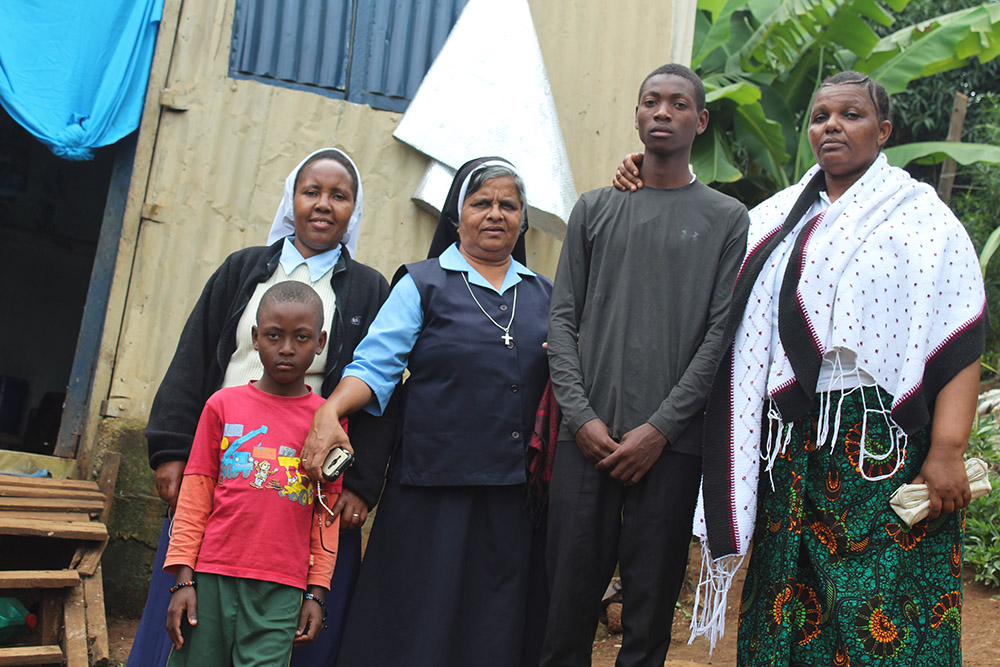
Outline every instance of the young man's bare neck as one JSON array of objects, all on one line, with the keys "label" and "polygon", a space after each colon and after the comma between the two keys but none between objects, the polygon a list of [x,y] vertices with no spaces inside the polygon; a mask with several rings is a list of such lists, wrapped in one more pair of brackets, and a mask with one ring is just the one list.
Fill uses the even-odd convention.
[{"label": "young man's bare neck", "polygon": [[644,186],[660,189],[674,189],[688,185],[691,181],[691,172],[689,167],[690,151],[683,154],[660,155],[647,150],[642,163],[639,175],[643,182]]}]

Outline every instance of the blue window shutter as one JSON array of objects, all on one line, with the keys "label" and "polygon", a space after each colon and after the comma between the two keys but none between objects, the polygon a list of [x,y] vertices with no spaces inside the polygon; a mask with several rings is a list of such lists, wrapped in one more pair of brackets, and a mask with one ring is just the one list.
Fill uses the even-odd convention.
[{"label": "blue window shutter", "polygon": [[230,59],[230,75],[317,92],[381,109],[404,111],[468,0],[236,0]]},{"label": "blue window shutter", "polygon": [[359,0],[350,77],[351,84],[347,99],[384,109],[404,111],[468,0]]},{"label": "blue window shutter", "polygon": [[237,3],[234,20],[230,68],[235,73],[324,88],[342,93],[348,86],[348,58],[355,2],[351,0],[242,0]]}]

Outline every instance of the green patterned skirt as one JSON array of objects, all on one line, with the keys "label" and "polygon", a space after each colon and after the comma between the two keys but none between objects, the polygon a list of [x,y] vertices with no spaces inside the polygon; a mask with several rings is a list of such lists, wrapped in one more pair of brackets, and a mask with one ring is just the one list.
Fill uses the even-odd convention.
[{"label": "green patterned skirt", "polygon": [[877,457],[890,452],[890,432],[878,404],[890,405],[892,399],[883,390],[869,387],[848,394],[843,403],[839,430],[831,445],[815,446],[819,410],[795,422],[790,442],[773,467],[771,476],[762,471],[758,491],[758,509],[752,552],[742,596],[738,642],[738,666],[809,666],[954,667],[961,664],[962,547],[964,528],[964,511],[921,522],[909,529],[887,504],[894,489],[917,476],[930,445],[929,427],[907,438],[902,467],[889,479],[868,482],[860,473],[860,439],[866,403],[868,407],[865,468],[870,478],[892,471],[900,455],[895,453],[878,462]]}]

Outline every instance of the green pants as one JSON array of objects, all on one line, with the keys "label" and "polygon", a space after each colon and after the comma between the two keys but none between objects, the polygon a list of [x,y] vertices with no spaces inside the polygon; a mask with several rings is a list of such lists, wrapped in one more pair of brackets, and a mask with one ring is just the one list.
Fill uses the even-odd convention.
[{"label": "green pants", "polygon": [[302,590],[277,583],[210,574],[197,574],[197,626],[192,626],[182,619],[182,633],[184,644],[182,650],[172,649],[167,663],[169,667],[223,667],[231,665],[242,667],[283,667],[288,665],[302,600]]}]

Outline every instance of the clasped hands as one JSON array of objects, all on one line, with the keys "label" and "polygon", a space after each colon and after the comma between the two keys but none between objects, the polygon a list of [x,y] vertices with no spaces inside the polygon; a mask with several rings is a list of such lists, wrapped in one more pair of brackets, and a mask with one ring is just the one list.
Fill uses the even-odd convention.
[{"label": "clasped hands", "polygon": [[597,470],[606,471],[615,480],[625,485],[633,485],[639,482],[660,456],[667,442],[665,437],[649,423],[644,423],[623,435],[620,442],[615,442],[611,437],[608,429],[601,419],[595,418],[585,423],[577,432],[575,438],[578,446],[585,457],[596,464]]}]

